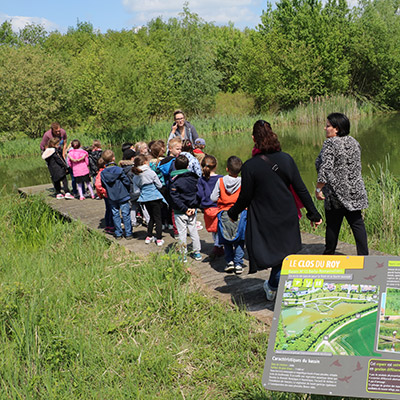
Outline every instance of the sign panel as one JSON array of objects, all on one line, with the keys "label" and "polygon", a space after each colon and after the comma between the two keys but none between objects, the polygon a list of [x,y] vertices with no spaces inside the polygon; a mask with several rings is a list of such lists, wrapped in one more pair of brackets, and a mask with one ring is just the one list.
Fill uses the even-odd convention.
[{"label": "sign panel", "polygon": [[400,395],[400,257],[357,256],[290,255],[284,260],[271,329],[262,383],[266,389],[270,390],[329,395],[385,399],[393,399],[395,395]]}]

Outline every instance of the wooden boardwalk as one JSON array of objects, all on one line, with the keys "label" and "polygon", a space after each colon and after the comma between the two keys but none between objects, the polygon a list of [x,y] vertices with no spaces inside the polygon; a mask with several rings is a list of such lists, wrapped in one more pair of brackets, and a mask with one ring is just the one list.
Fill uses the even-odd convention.
[{"label": "wooden boardwalk", "polygon": [[[193,260],[188,262],[188,267],[194,278],[207,293],[223,301],[234,303],[245,309],[252,315],[269,325],[273,315],[273,303],[267,301],[262,285],[269,275],[269,270],[260,271],[255,274],[248,275],[248,260],[246,254],[244,272],[240,275],[224,273],[225,262],[223,257],[211,261],[209,255],[213,247],[211,235],[203,228],[199,233],[201,241],[203,260],[199,262]],[[76,200],[57,200],[54,196],[51,184],[19,188],[20,194],[29,195],[43,193],[47,203],[65,217],[72,220],[80,220],[91,229],[103,232],[104,224],[104,201],[88,199],[84,201]],[[144,241],[146,236],[146,227],[134,228],[134,240],[128,241],[124,239],[117,242],[138,255],[146,256],[151,252],[164,252],[173,247],[176,241],[170,233],[164,232],[165,245],[159,248],[154,244],[146,245]],[[303,247],[300,253],[305,254],[321,254],[324,248],[324,238],[302,232]],[[345,243],[339,243],[336,254],[356,255],[355,246]],[[200,212],[198,219],[203,222],[202,214]],[[371,251],[371,254],[381,255],[381,253]],[[114,240],[111,235],[107,235],[110,240]]]}]

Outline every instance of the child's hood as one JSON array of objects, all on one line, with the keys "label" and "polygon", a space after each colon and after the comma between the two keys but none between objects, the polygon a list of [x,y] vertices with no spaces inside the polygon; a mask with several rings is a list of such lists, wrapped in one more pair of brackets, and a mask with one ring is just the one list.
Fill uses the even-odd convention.
[{"label": "child's hood", "polygon": [[229,194],[233,194],[234,193],[240,188],[241,184],[241,177],[233,177],[229,175],[227,175],[223,177],[223,182],[226,190]]},{"label": "child's hood", "polygon": [[49,148],[45,149],[45,150],[42,155],[42,159],[44,159],[44,160],[52,156],[55,152],[55,148]]},{"label": "child's hood", "polygon": [[123,171],[121,167],[115,165],[106,168],[102,171],[101,176],[102,180],[106,183],[108,184],[112,184],[117,181],[120,177]]},{"label": "child's hood", "polygon": [[76,162],[77,161],[81,161],[86,158],[86,157],[88,154],[85,150],[81,149],[71,149],[68,154],[69,159]]}]

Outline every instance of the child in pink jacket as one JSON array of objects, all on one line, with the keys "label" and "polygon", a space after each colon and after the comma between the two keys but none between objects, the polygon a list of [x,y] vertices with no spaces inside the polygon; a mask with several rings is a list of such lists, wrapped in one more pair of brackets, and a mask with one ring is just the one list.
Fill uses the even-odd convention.
[{"label": "child in pink jacket", "polygon": [[88,153],[84,150],[80,148],[81,146],[80,141],[75,139],[71,143],[71,149],[68,154],[68,164],[72,169],[73,174],[76,180],[79,195],[81,200],[85,200],[83,192],[83,184],[86,182],[93,200],[95,197],[89,174],[89,162]]}]

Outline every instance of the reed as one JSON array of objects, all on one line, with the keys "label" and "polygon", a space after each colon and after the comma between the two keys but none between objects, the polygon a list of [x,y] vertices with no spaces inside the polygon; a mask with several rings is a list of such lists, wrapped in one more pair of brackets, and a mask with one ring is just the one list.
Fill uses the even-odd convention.
[{"label": "reed", "polygon": [[[251,130],[255,121],[262,119],[269,121],[275,129],[279,130],[289,126],[318,124],[325,123],[327,114],[335,111],[345,113],[353,121],[358,119],[362,116],[384,111],[365,99],[357,99],[353,97],[339,95],[337,96],[323,96],[311,98],[309,102],[300,104],[292,110],[279,112],[274,114],[242,115],[214,115],[206,117],[199,117],[187,118],[195,127],[200,137],[206,138],[217,135],[228,135]],[[67,134],[69,139],[78,138],[84,146],[90,146],[94,139],[100,140],[105,147],[119,145],[125,142],[149,141],[159,139],[167,140],[172,124],[172,120],[158,120],[143,126],[128,128],[117,132],[101,133],[90,132],[84,133],[78,129]],[[40,139],[19,138],[13,139],[13,135],[0,134],[0,158],[17,157],[40,154],[39,146]]]},{"label": "reed", "polygon": [[[389,169],[390,160],[387,158],[385,163],[371,169],[369,176],[363,176],[368,194],[369,206],[363,213],[368,239],[369,247],[387,254],[396,255],[400,255],[400,209],[398,203],[400,196],[400,183],[398,178]],[[350,228],[345,219],[339,235],[339,240],[354,244],[354,238]],[[315,231],[311,229],[306,218],[302,218],[301,223],[301,229],[307,232],[314,233],[324,236],[325,232],[325,222]],[[324,216],[324,211],[323,202],[314,200],[314,202],[319,212]]]}]

